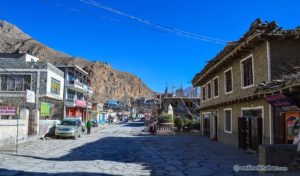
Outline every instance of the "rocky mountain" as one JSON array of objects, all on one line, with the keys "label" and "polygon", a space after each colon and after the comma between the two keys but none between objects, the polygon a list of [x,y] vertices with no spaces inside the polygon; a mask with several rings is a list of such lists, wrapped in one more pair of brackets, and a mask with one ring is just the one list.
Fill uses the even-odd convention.
[{"label": "rocky mountain", "polygon": [[54,64],[73,64],[77,65],[81,67],[85,70],[90,73],[91,83],[92,88],[94,89],[94,93],[92,97],[92,101],[97,102],[104,102],[108,99],[120,99],[127,103],[129,103],[132,98],[145,97],[149,97],[149,98],[153,96],[153,91],[148,88],[142,81],[142,80],[136,77],[135,75],[113,69],[110,65],[100,62],[91,62],[83,58],[73,57],[61,52],[57,51],[42,44],[30,36],[21,31],[19,28],[5,21],[0,21],[0,53],[13,53],[18,52],[27,53],[35,56],[39,58],[43,61],[48,61]]}]

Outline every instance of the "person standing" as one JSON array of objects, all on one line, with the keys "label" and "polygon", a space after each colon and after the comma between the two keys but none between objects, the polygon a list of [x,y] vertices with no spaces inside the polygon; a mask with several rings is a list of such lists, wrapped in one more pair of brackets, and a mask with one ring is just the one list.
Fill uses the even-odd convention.
[{"label": "person standing", "polygon": [[87,126],[86,124],[87,128],[87,134],[90,134],[91,132],[92,123],[89,119],[87,122]]}]

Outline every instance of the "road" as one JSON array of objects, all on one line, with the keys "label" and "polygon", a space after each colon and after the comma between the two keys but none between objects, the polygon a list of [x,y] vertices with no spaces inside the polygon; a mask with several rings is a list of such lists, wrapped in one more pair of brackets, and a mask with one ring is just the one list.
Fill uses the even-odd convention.
[{"label": "road", "polygon": [[0,175],[28,176],[27,175],[67,176],[88,175],[92,176],[105,175],[173,175],[177,176],[186,175],[196,176],[201,175],[257,175],[257,173],[235,173],[232,168],[235,164],[242,165],[252,164],[256,166],[257,160],[255,154],[244,152],[218,142],[214,142],[198,135],[154,136],[141,133],[144,128],[142,123],[135,122],[126,124],[114,125],[97,128],[93,128],[91,135],[84,135],[76,140],[64,139],[38,140],[20,145],[18,157],[12,154],[0,154]]}]

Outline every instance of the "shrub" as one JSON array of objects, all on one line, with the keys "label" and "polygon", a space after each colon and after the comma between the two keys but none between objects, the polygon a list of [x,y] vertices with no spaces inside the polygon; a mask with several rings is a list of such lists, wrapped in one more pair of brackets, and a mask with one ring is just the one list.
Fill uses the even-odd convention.
[{"label": "shrub", "polygon": [[175,117],[174,122],[175,125],[180,132],[184,126],[184,122],[181,117]]},{"label": "shrub", "polygon": [[195,131],[196,130],[200,130],[200,121],[195,121],[194,126]]},{"label": "shrub", "polygon": [[158,123],[173,123],[173,119],[172,115],[166,113],[162,113],[158,118]]}]

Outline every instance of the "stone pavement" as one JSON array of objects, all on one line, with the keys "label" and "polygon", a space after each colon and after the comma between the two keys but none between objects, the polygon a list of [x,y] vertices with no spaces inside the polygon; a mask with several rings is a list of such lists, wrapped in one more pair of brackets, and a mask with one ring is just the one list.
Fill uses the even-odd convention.
[{"label": "stone pavement", "polygon": [[[76,140],[68,139],[64,139],[38,140],[20,145],[19,153],[18,157],[12,154],[0,154],[0,175],[12,175],[16,176],[39,175],[45,175],[50,176],[57,175],[66,176],[89,175],[93,176],[104,175],[173,175],[177,176],[186,175],[196,176],[207,175],[258,175],[258,173],[248,172],[250,173],[240,172],[237,173],[232,170],[234,164],[245,165],[249,164],[256,165],[257,161],[255,154],[244,152],[218,142],[214,142],[202,137],[195,135],[163,136],[152,136],[140,133],[144,128],[142,123],[129,123],[127,124],[113,125],[98,129],[92,128],[92,135],[84,135]],[[282,173],[284,176],[288,173]]]}]

